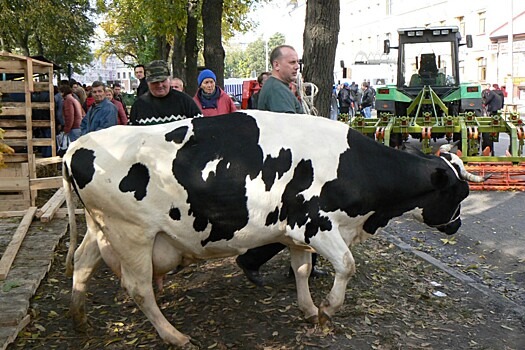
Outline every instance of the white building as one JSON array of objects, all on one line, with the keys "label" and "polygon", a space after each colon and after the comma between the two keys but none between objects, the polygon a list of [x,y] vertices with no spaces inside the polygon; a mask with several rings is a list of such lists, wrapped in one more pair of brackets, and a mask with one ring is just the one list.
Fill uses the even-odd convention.
[{"label": "white building", "polygon": [[111,86],[116,82],[120,83],[124,92],[131,93],[138,85],[137,79],[134,76],[134,68],[124,65],[117,57],[112,55],[105,60],[97,59],[89,66],[85,68],[85,74],[81,75],[73,74],[72,78],[86,85],[90,85],[96,80],[101,81]]},{"label": "white building", "polygon": [[[355,61],[373,62],[383,62],[390,65],[395,74],[396,65],[388,62],[395,61],[396,52],[391,52],[389,56],[383,55],[383,41],[388,38],[393,46],[397,46],[397,28],[424,26],[457,25],[463,37],[470,33],[473,37],[474,48],[461,47],[460,68],[463,81],[474,81],[493,84],[506,85],[509,96],[507,103],[525,103],[525,0],[504,0],[498,1],[488,0],[466,1],[438,0],[421,0],[417,2],[410,1],[388,0],[363,1],[357,0],[342,0],[341,5],[340,30],[334,75],[336,80],[343,78],[343,68],[339,66],[342,60],[347,67],[353,67],[352,74],[356,74],[359,67],[354,65]],[[509,56],[508,41],[510,32],[513,45],[512,55]],[[351,76],[346,80],[353,80]]]}]

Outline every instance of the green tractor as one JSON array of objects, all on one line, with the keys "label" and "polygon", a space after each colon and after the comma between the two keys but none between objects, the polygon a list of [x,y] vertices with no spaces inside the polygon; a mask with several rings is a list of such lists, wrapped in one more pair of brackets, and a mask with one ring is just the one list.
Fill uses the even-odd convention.
[{"label": "green tractor", "polygon": [[[500,131],[512,133],[513,123],[518,122],[519,116],[511,116],[507,119],[500,115],[492,117],[482,117],[482,89],[478,83],[461,82],[460,77],[459,52],[461,46],[472,47],[472,37],[467,34],[465,43],[461,43],[461,36],[457,26],[442,26],[438,27],[420,27],[399,29],[399,47],[391,47],[389,40],[385,40],[384,51],[387,55],[391,49],[398,49],[397,84],[376,87],[376,100],[377,120],[365,119],[359,116],[350,121],[353,127],[387,145],[401,147],[410,137],[421,140],[423,153],[432,153],[431,140],[443,139],[461,141],[459,147],[464,157],[479,157],[487,147],[493,152],[493,143],[498,140]],[[522,151],[523,145],[518,148],[518,139],[511,136],[511,150],[514,142],[515,156]]]}]

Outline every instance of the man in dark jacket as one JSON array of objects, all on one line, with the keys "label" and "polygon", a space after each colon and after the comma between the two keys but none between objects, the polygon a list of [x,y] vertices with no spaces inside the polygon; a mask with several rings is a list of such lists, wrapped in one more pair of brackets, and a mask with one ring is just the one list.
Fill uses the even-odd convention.
[{"label": "man in dark jacket", "polygon": [[144,65],[136,65],[134,69],[135,76],[139,81],[140,82],[138,88],[137,86],[137,91],[136,96],[137,98],[149,91],[147,83],[145,76],[145,69]]},{"label": "man in dark jacket", "polygon": [[373,93],[369,86],[368,81],[367,83],[366,81],[362,83],[362,96],[360,106],[361,111],[362,115],[366,118],[371,118],[371,109],[373,102]]},{"label": "man in dark jacket", "polygon": [[202,117],[202,112],[192,98],[185,93],[171,88],[170,79],[170,74],[167,62],[160,60],[156,60],[151,62],[147,65],[145,74],[149,91],[136,99],[131,109],[129,121],[129,125],[151,125],[167,123],[188,118]]},{"label": "man in dark jacket", "polygon": [[499,106],[498,110],[504,108],[504,100],[505,96],[503,91],[500,88],[498,84],[493,84],[493,91],[499,96],[500,104],[500,108]]},{"label": "man in dark jacket", "polygon": [[351,107],[352,102],[351,95],[349,87],[349,83],[345,82],[340,90],[338,94],[338,98],[339,104],[340,114],[349,114],[349,111]]}]

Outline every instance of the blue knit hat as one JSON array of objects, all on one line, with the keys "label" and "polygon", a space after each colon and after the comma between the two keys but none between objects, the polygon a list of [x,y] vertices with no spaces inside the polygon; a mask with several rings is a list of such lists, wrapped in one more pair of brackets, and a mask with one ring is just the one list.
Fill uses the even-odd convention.
[{"label": "blue knit hat", "polygon": [[211,71],[212,70],[206,69],[202,71],[201,72],[198,77],[198,87],[200,87],[204,79],[211,78],[216,82],[216,75]]}]

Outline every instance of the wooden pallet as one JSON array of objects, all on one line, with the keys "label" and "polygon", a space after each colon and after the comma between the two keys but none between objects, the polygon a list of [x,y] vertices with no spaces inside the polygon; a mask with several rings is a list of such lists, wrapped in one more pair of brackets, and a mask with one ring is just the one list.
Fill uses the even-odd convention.
[{"label": "wooden pallet", "polygon": [[[19,77],[16,79],[0,81],[0,90],[2,94],[0,117],[0,127],[5,131],[3,142],[15,150],[15,154],[4,154],[5,169],[0,169],[0,213],[6,217],[5,213],[22,211],[36,205],[36,200],[39,190],[53,188],[58,188],[62,186],[61,177],[43,178],[38,178],[37,171],[38,166],[60,162],[60,157],[56,157],[54,89],[52,81],[53,71],[53,64],[5,52],[0,52],[0,74],[9,77]],[[39,153],[39,147],[50,147],[52,157],[40,158]],[[34,131],[39,129],[49,131],[48,136],[44,133],[39,135]]]}]

